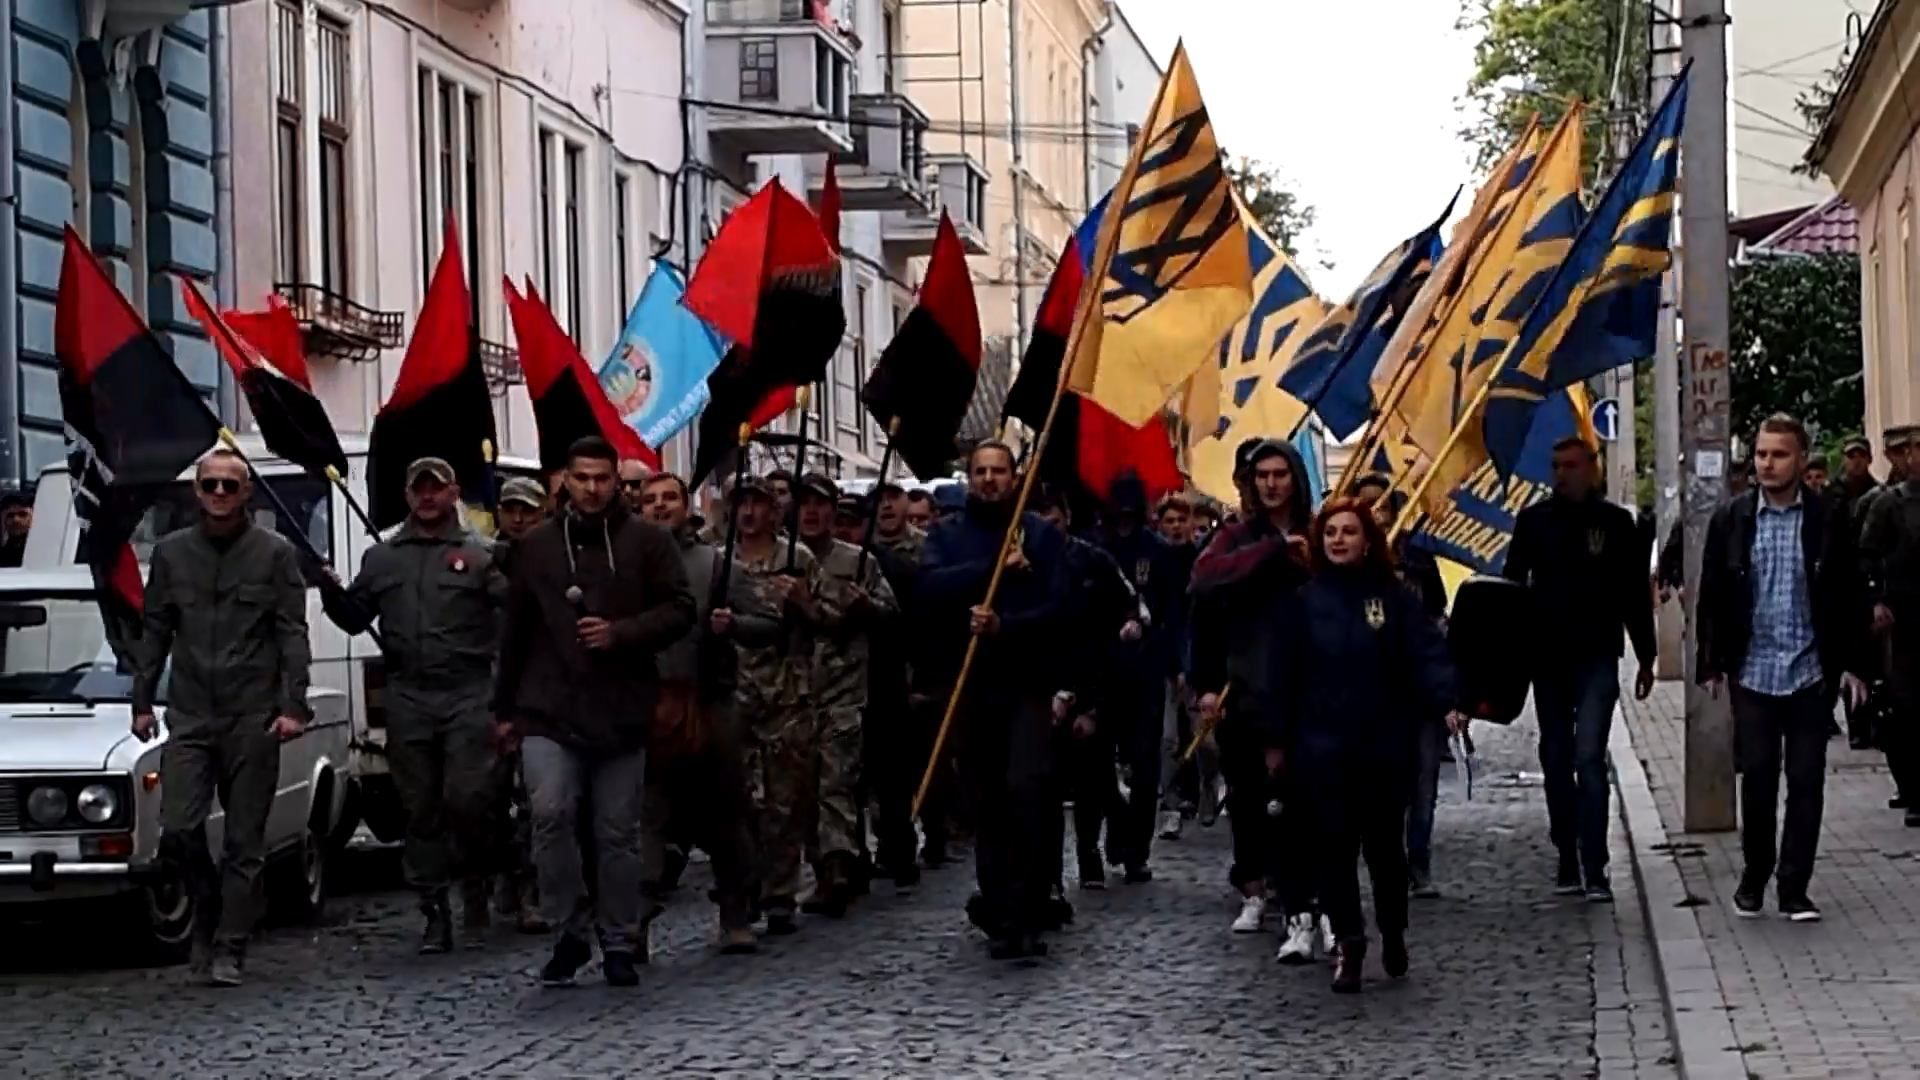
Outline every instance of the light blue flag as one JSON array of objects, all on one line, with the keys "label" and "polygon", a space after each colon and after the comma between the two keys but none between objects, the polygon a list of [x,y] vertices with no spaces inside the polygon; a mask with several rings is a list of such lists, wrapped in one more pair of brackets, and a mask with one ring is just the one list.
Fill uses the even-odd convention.
[{"label": "light blue flag", "polygon": [[657,261],[609,356],[598,366],[596,374],[605,393],[625,423],[637,432],[646,444],[657,449],[700,413],[709,400],[707,377],[717,368],[725,350],[724,342],[680,303],[686,285],[677,270],[664,261]]}]

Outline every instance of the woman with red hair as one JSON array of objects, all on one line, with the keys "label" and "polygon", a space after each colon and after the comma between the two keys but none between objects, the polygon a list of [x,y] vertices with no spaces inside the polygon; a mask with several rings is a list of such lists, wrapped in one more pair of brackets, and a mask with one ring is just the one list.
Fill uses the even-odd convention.
[{"label": "woman with red hair", "polygon": [[1282,616],[1289,625],[1275,628],[1275,660],[1286,672],[1276,683],[1283,690],[1266,708],[1286,771],[1307,805],[1320,902],[1339,944],[1333,990],[1357,993],[1368,944],[1360,905],[1357,860],[1364,853],[1373,886],[1375,919],[1382,938],[1382,963],[1388,975],[1402,978],[1409,968],[1406,941],[1408,886],[1403,830],[1424,724],[1444,714],[1450,727],[1464,726],[1466,718],[1454,709],[1453,673],[1443,640],[1418,599],[1395,575],[1387,539],[1364,502],[1340,497],[1322,506],[1309,531],[1313,576],[1299,591],[1296,607]]}]

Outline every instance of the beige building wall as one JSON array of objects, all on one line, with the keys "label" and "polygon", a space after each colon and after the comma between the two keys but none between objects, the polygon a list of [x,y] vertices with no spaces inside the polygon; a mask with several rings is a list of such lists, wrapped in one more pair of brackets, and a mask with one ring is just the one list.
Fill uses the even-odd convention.
[{"label": "beige building wall", "polygon": [[1088,45],[1105,18],[1105,4],[1092,0],[981,0],[950,5],[907,4],[905,24],[909,90],[934,124],[927,144],[933,153],[966,152],[977,156],[989,176],[986,221],[991,253],[972,258],[985,337],[1018,339],[1022,344],[1056,257],[1087,208],[1086,73],[1092,58]]}]

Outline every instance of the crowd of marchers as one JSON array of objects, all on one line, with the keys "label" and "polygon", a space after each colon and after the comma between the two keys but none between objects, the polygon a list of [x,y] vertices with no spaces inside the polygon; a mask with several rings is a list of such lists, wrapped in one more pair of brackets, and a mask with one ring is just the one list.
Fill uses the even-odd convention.
[{"label": "crowd of marchers", "polygon": [[[496,914],[554,940],[541,981],[566,986],[598,953],[609,984],[634,985],[648,957],[649,924],[672,899],[695,848],[711,862],[718,951],[747,954],[816,918],[844,919],[878,881],[905,891],[970,845],[978,887],[966,910],[998,959],[1044,956],[1046,935],[1071,917],[1067,853],[1080,889],[1148,885],[1153,844],[1228,818],[1236,934],[1282,926],[1281,962],[1331,961],[1335,991],[1360,990],[1369,948],[1358,866],[1369,874],[1381,966],[1390,978],[1409,974],[1408,900],[1438,895],[1432,827],[1442,760],[1471,750],[1469,715],[1447,634],[1448,593],[1431,556],[1388,537],[1403,496],[1375,475],[1313,508],[1302,458],[1285,440],[1248,439],[1234,458],[1241,504],[1216,517],[1176,494],[1154,504],[1125,476],[1084,521],[1042,484],[1026,500],[1015,452],[990,440],[969,451],[964,498],[881,485],[860,498],[821,474],[741,476],[703,521],[685,484],[582,438],[551,486],[513,479],[498,492],[494,538],[471,532],[449,463],[425,457],[406,470],[408,517],[347,581],[324,581],[325,615],[350,632],[376,632],[385,662],[389,763],[408,815],[402,868],[423,913],[422,954],[486,946]],[[1874,485],[1852,446],[1846,476],[1823,492],[1809,483],[1806,429],[1775,416],[1754,433],[1753,481],[1715,514],[1699,581],[1700,677],[1731,694],[1739,735],[1747,867],[1736,908],[1757,916],[1770,877],[1788,918],[1818,918],[1809,893],[1829,725],[1843,690],[1857,735],[1873,715],[1904,795],[1914,795],[1910,653],[1920,621],[1920,483]],[[160,541],[152,556],[133,733],[152,737],[154,688],[171,668],[162,846],[195,887],[194,977],[237,986],[259,906],[262,834],[278,746],[306,722],[304,571],[288,543],[248,520],[249,476],[241,458],[215,450],[196,469],[200,522]],[[1553,494],[1519,515],[1503,574],[1524,592],[1524,618],[1501,644],[1533,691],[1558,892],[1609,902],[1607,745],[1625,640],[1638,660],[1637,694],[1650,692],[1655,658],[1648,533],[1596,490],[1596,451],[1572,438],[1555,447]],[[210,851],[204,827],[216,797],[227,815],[220,852]],[[1774,803],[1784,760],[1787,816],[1776,859]],[[1920,455],[1905,429],[1887,444]]]}]

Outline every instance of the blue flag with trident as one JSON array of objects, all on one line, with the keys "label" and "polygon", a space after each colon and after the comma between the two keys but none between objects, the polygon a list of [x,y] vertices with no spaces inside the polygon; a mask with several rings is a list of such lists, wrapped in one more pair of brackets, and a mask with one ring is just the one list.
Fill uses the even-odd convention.
[{"label": "blue flag with trident", "polygon": [[1511,477],[1525,448],[1538,406],[1551,392],[1653,354],[1660,308],[1660,279],[1671,264],[1670,240],[1681,131],[1684,123],[1690,71],[1680,73],[1639,142],[1586,221],[1561,266],[1526,317],[1492,383],[1484,415],[1485,446],[1500,478]]}]

